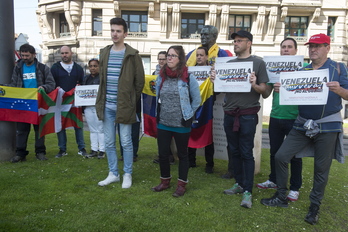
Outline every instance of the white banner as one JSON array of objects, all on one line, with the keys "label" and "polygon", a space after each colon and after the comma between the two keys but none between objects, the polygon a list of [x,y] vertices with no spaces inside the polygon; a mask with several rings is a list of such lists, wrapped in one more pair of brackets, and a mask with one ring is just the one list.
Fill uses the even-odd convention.
[{"label": "white banner", "polygon": [[75,91],[75,103],[74,101],[75,106],[90,106],[95,105],[97,95],[98,91],[99,85],[78,85],[80,86],[76,86]]},{"label": "white banner", "polygon": [[199,86],[208,78],[209,78],[211,70],[211,66],[189,66],[188,68],[188,72],[194,76],[195,76],[196,79],[199,85]]},{"label": "white banner", "polygon": [[253,67],[253,62],[233,62],[229,63],[215,63],[216,77],[214,83],[214,92],[251,92],[251,84],[249,80],[249,76],[252,71]]},{"label": "white banner", "polygon": [[329,78],[329,69],[322,69],[318,70],[303,71],[291,72],[282,72],[280,75],[280,81],[281,85],[280,90],[280,105],[324,105],[327,103],[328,93],[328,88],[326,84]]},{"label": "white banner", "polygon": [[280,78],[280,73],[285,72],[291,72],[298,71],[303,67],[304,57],[305,56],[293,56],[288,55],[284,56],[264,56],[263,59],[266,64],[267,71],[269,79],[269,83],[274,83],[279,82]]}]

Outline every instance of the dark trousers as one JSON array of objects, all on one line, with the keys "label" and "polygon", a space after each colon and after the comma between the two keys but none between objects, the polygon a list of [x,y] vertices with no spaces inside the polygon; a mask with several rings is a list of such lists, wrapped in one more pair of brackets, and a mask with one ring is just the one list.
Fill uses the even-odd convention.
[{"label": "dark trousers", "polygon": [[307,137],[304,131],[300,131],[292,129],[275,156],[276,174],[277,178],[278,192],[283,196],[285,196],[287,191],[288,171],[288,165],[290,161],[296,154],[302,150],[309,144],[314,144],[314,170],[313,187],[310,194],[310,201],[316,205],[320,205],[324,195],[325,188],[327,184],[330,169],[335,150],[336,142],[338,138],[338,132],[320,133],[311,138]]},{"label": "dark trousers", "polygon": [[[133,158],[139,157],[137,153],[139,148],[139,139],[140,125],[141,123],[139,122],[137,122],[132,124],[132,129],[131,133],[133,148]],[[121,144],[121,141],[119,141],[120,145],[120,150],[122,158],[123,156],[123,148]],[[118,126],[118,136],[120,133],[119,127]],[[137,114],[140,119],[140,114],[137,113]]]},{"label": "dark trousers", "polygon": [[[205,153],[206,167],[214,167],[214,143],[211,144],[206,146],[205,147]],[[190,165],[196,164],[196,148],[192,148],[188,147],[188,151],[189,161]]]},{"label": "dark trousers", "polygon": [[233,124],[236,117],[226,114],[225,113],[224,120],[224,129],[226,134],[228,146],[230,153],[232,157],[232,161],[234,169],[234,176],[237,183],[246,191],[252,193],[254,178],[255,162],[253,154],[254,138],[256,130],[256,126],[258,123],[258,114],[248,115],[240,115],[239,120],[240,126],[239,131],[233,131]]},{"label": "dark trousers", "polygon": [[[270,162],[271,172],[269,176],[269,180],[276,183],[275,159],[275,155],[281,146],[286,136],[288,135],[292,128],[295,120],[278,119],[271,117],[269,127],[270,151]],[[302,184],[302,159],[294,157],[291,160],[291,166],[290,173],[291,171],[290,184],[290,190],[297,191],[301,188]]]},{"label": "dark trousers", "polygon": [[[17,122],[16,141],[16,155],[23,157],[25,157],[29,152],[25,149],[27,149],[27,145],[28,137],[30,133],[30,129],[32,124],[26,123]],[[45,139],[45,137],[39,137],[39,126],[37,125],[33,125],[35,133],[35,153],[42,153],[46,154]]]},{"label": "dark trousers", "polygon": [[170,168],[169,155],[172,154],[170,148],[172,137],[174,138],[176,144],[178,159],[179,157],[179,163],[178,167],[179,171],[179,179],[184,180],[182,181],[187,181],[189,167],[189,163],[187,150],[190,133],[178,133],[170,131],[158,129],[158,135],[157,140],[159,156],[160,166],[161,177],[166,178],[171,177]]}]

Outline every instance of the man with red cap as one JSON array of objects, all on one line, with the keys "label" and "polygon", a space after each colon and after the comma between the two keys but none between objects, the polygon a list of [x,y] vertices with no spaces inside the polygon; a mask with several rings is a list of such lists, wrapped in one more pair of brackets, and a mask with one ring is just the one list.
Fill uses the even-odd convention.
[{"label": "man with red cap", "polygon": [[[312,63],[303,70],[310,70],[329,69],[329,75],[326,85],[329,89],[328,99],[326,105],[300,105],[298,117],[295,122],[293,128],[278,151],[275,156],[276,168],[276,179],[278,190],[272,198],[262,199],[261,203],[268,206],[288,207],[287,196],[288,165],[293,156],[299,156],[307,146],[313,147],[306,152],[306,156],[310,154],[314,156],[314,170],[313,187],[310,194],[310,203],[309,211],[304,220],[313,225],[318,222],[319,210],[328,179],[331,164],[333,158],[337,159],[339,162],[343,162],[343,154],[340,145],[342,145],[341,135],[343,131],[342,124],[342,118],[340,112],[342,108],[341,99],[348,100],[348,88],[347,67],[342,63],[338,63],[327,57],[330,50],[330,37],[324,34],[317,34],[310,37],[309,41],[304,45],[308,45],[309,56]],[[305,126],[311,122],[312,126]]]}]

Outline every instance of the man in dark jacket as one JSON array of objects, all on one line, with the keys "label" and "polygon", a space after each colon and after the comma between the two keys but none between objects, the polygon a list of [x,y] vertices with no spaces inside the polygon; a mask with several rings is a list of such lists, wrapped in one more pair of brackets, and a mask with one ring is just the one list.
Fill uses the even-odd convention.
[{"label": "man in dark jacket", "polygon": [[[52,75],[50,71],[49,67],[37,61],[36,56],[36,52],[34,47],[28,44],[25,44],[20,47],[20,52],[21,58],[13,70],[11,83],[7,86],[23,88],[33,88],[44,89],[46,93],[50,92],[55,88],[55,83]],[[22,161],[26,161],[26,156],[30,153],[26,150],[27,146],[27,142],[30,131],[30,125],[32,124],[27,123],[17,122],[16,143],[16,155],[11,160],[12,163],[14,163]],[[39,137],[39,125],[33,125],[35,133],[35,146],[36,158],[39,160],[47,160],[46,156],[45,137]]]},{"label": "man in dark jacket", "polygon": [[[60,50],[62,61],[56,63],[52,65],[51,71],[56,83],[56,87],[62,88],[66,92],[72,90],[77,85],[82,84],[83,80],[84,74],[82,67],[72,60],[72,52],[70,47],[66,46],[62,46]],[[66,145],[67,140],[65,128],[61,130],[61,131],[57,133],[59,150],[58,155],[57,153],[56,158],[59,158],[68,154],[66,151],[67,150]],[[85,149],[85,146],[83,134],[83,128],[78,128],[74,127],[76,140],[79,149],[78,154],[85,157],[88,155]]]},{"label": "man in dark jacket", "polygon": [[114,18],[110,20],[111,36],[113,44],[101,49],[100,54],[100,82],[98,94],[96,102],[96,106],[98,118],[104,122],[105,144],[105,148],[108,160],[109,168],[109,174],[106,179],[98,183],[99,186],[104,186],[114,182],[118,182],[120,179],[117,163],[116,148],[116,122],[120,130],[120,138],[123,149],[124,167],[123,169],[125,173],[123,179],[122,188],[130,188],[132,184],[133,148],[131,137],[132,125],[137,122],[136,109],[137,102],[140,98],[145,81],[143,64],[139,52],[124,42],[124,40],[127,35],[128,26],[122,18]]}]

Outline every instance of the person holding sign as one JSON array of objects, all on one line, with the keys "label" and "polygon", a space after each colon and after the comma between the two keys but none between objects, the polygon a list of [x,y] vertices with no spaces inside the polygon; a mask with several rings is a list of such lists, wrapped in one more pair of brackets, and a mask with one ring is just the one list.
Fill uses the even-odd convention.
[{"label": "person holding sign", "polygon": [[[251,209],[252,203],[252,190],[254,183],[254,176],[255,162],[253,154],[254,138],[256,131],[256,127],[258,123],[258,116],[257,114],[260,109],[260,104],[259,102],[260,94],[264,94],[266,90],[266,84],[269,80],[264,61],[261,58],[251,55],[251,48],[253,36],[250,32],[241,30],[231,35],[234,45],[234,52],[238,55],[236,59],[229,62],[252,62],[252,66],[253,70],[249,77],[252,89],[248,92],[226,92],[225,103],[223,107],[225,113],[224,120],[224,127],[229,149],[234,167],[234,175],[236,182],[233,187],[223,192],[230,195],[241,193],[243,194],[241,206]],[[211,80],[215,79],[216,73],[212,71]]]},{"label": "person holding sign", "polygon": [[[279,90],[280,82],[273,83],[268,83],[267,88],[267,92],[262,97],[267,98],[271,93],[274,88],[273,97],[272,108],[270,116],[269,128],[270,150],[270,166],[271,172],[268,180],[262,183],[257,184],[257,187],[261,189],[277,188],[276,182],[275,159],[275,155],[282,144],[285,138],[289,133],[298,114],[298,105],[279,105]],[[302,159],[294,157],[291,160],[291,166],[290,191],[287,197],[290,201],[297,201],[299,196],[299,190],[302,185]],[[280,53],[282,56],[287,55],[295,56],[297,52],[297,42],[292,38],[285,38],[280,45],[281,48]]]},{"label": "person holding sign", "polygon": [[160,162],[161,183],[151,189],[154,191],[159,192],[169,188],[171,178],[170,169],[170,165],[168,157],[171,153],[170,146],[173,137],[176,144],[179,161],[179,173],[177,187],[173,195],[175,197],[179,197],[184,195],[186,191],[186,185],[188,182],[188,176],[189,164],[187,150],[192,123],[195,112],[199,106],[201,101],[200,93],[198,84],[194,76],[189,74],[186,66],[186,62],[184,50],[182,46],[171,46],[167,52],[167,62],[161,70],[156,80],[157,124],[158,136],[157,140]]},{"label": "person holding sign", "polygon": [[[105,148],[104,139],[103,122],[98,119],[95,106],[86,106],[84,110],[85,116],[90,132],[91,149],[91,153],[86,158],[98,157],[99,159],[105,157]],[[99,74],[99,60],[94,58],[88,61],[88,65],[90,74],[85,76],[83,83],[83,85],[99,85],[100,81]]]},{"label": "person holding sign", "polygon": [[336,62],[327,57],[330,50],[330,37],[324,34],[317,34],[310,37],[309,41],[304,45],[308,45],[309,57],[312,62],[304,70],[317,70],[328,69],[329,73],[327,85],[329,92],[326,104],[322,105],[299,105],[299,115],[294,123],[294,126],[276,154],[275,159],[275,163],[278,189],[272,198],[261,199],[261,203],[267,206],[272,206],[287,207],[288,203],[286,195],[287,191],[288,169],[288,164],[295,155],[310,155],[314,156],[314,170],[313,187],[310,194],[310,205],[308,213],[305,218],[305,221],[313,225],[318,222],[319,210],[327,183],[331,164],[333,158],[337,159],[339,162],[343,162],[342,143],[341,136],[343,131],[342,124],[342,118],[340,112],[342,108],[341,98],[348,100],[348,87],[347,68],[344,64]]},{"label": "person holding sign", "polygon": [[[214,144],[212,141],[212,143],[204,147],[205,153],[206,166],[205,171],[207,173],[213,173],[214,161],[213,156],[214,158]],[[196,66],[208,66],[208,49],[205,47],[200,47],[196,49],[196,58],[197,62]],[[192,147],[188,147],[189,165],[191,167],[196,167],[196,154],[197,148]],[[212,104],[211,106],[211,112],[213,111]],[[191,138],[189,139],[192,139],[193,132],[192,134],[191,132]],[[199,137],[203,136],[204,135],[200,134]],[[192,130],[196,130],[193,127]],[[198,139],[200,138],[195,138]]]}]

